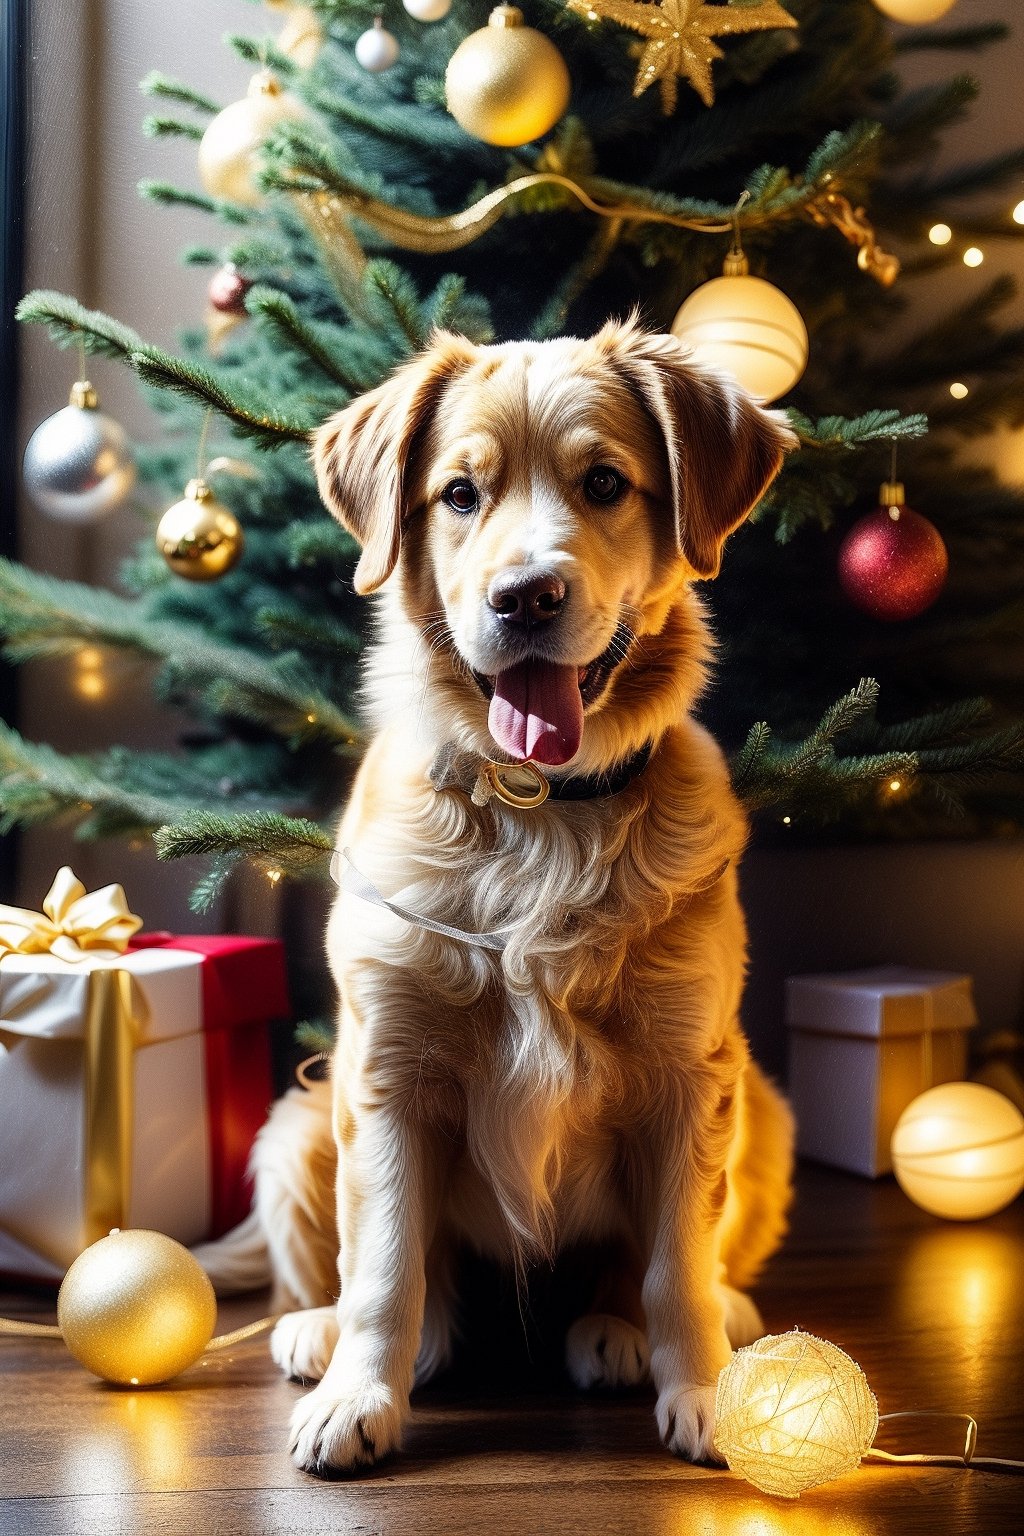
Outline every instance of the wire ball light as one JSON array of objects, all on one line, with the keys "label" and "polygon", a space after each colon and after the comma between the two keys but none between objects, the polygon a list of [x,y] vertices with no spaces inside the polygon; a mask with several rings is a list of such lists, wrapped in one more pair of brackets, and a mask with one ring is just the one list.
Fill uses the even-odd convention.
[{"label": "wire ball light", "polygon": [[799,1331],[768,1336],[739,1351],[721,1374],[717,1391],[715,1448],[731,1468],[765,1493],[795,1499],[805,1490],[853,1471],[872,1444],[878,1425],[877,1402],[860,1367],[839,1346]]}]

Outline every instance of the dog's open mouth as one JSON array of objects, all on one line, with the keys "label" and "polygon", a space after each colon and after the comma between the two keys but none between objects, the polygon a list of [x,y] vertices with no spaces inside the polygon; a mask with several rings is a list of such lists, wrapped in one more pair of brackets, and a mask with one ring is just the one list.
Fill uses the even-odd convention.
[{"label": "dog's open mouth", "polygon": [[615,668],[625,659],[633,634],[620,624],[607,649],[586,666],[578,667],[531,655],[490,677],[474,672],[474,677],[489,702],[488,727],[495,742],[515,760],[529,759],[555,767],[575,757],[583,737],[584,711],[602,695]]}]

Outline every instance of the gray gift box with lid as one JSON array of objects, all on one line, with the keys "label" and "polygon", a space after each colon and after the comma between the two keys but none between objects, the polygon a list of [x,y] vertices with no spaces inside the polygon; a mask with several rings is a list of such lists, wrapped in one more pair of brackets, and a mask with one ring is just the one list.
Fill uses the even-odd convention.
[{"label": "gray gift box with lid", "polygon": [[893,966],[836,974],[792,977],[786,981],[786,1021],[789,1033],[789,1095],[797,1121],[797,1148],[801,1156],[874,1178],[891,1171],[890,1138],[901,1112],[918,1094],[939,1083],[966,1077],[968,1031],[977,1023],[970,976]]}]

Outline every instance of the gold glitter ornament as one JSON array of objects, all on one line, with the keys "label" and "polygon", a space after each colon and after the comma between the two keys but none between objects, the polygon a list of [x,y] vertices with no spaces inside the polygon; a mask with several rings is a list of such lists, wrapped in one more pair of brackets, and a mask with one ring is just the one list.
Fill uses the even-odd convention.
[{"label": "gold glitter ornament", "polygon": [[569,104],[571,85],[568,69],[556,46],[543,33],[524,25],[523,13],[515,6],[499,5],[491,12],[487,26],[467,36],[450,59],[446,74],[447,108],[467,133],[488,143],[504,147],[521,146],[546,134],[563,116]]},{"label": "gold glitter ornament", "polygon": [[209,195],[251,207],[259,206],[264,194],[255,182],[255,174],[259,167],[259,151],[276,125],[283,120],[301,118],[303,110],[299,102],[283,90],[271,74],[264,69],[252,77],[245,98],[230,105],[217,114],[209,124],[199,145],[198,162],[200,181]]},{"label": "gold glitter ornament", "polygon": [[167,1380],[196,1362],[209,1343],[216,1323],[216,1302],[210,1280],[195,1258],[181,1244],[155,1231],[116,1230],[87,1249],[73,1262],[61,1285],[57,1305],[59,1326],[70,1353],[92,1373],[114,1384],[148,1386]]},{"label": "gold glitter ornament", "polygon": [[878,1426],[877,1402],[860,1367],[840,1347],[795,1329],[785,1334],[765,1337],[737,1351],[718,1379],[714,1447],[730,1468],[766,1493],[794,1499],[805,1490],[853,1471],[871,1446]]},{"label": "gold glitter ornament", "polygon": [[187,485],[184,498],[171,506],[162,516],[156,530],[157,547],[171,570],[188,580],[203,582],[215,580],[231,569],[240,557],[244,546],[244,535],[240,524],[228,508],[218,501],[205,481],[193,478]]},{"label": "gold glitter ornament", "polygon": [[638,98],[655,82],[659,83],[663,112],[669,116],[676,108],[678,77],[685,77],[707,107],[714,104],[711,62],[725,56],[713,39],[719,36],[798,26],[797,21],[774,0],[762,0],[761,4],[711,5],[695,0],[662,0],[658,3],[636,3],[632,0],[568,0],[568,9],[592,22],[605,18],[648,39],[642,49],[633,94]]}]

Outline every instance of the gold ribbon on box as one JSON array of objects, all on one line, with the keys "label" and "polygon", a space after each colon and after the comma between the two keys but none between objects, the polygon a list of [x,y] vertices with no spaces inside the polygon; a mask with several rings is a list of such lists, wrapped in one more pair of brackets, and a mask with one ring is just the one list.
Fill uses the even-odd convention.
[{"label": "gold ribbon on box", "polygon": [[[137,1038],[131,975],[120,968],[104,965],[90,971],[84,1023],[83,1068],[85,1102],[84,1161],[86,1242],[91,1243],[125,1222],[129,1203],[133,1101],[133,1054]],[[49,955],[68,963],[111,959],[123,953],[134,934],[142,927],[142,919],[129,910],[122,886],[115,883],[90,893],[67,865],[59,871],[43,903],[42,913],[0,903],[0,964],[8,955]]]}]

